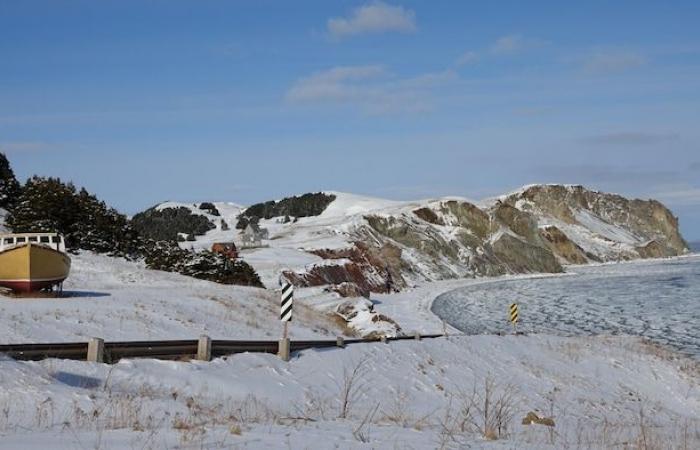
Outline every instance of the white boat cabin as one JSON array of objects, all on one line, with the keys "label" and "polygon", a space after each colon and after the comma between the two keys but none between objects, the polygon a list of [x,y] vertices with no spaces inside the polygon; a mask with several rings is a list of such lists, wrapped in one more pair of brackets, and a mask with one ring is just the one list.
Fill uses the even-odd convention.
[{"label": "white boat cabin", "polygon": [[63,253],[66,253],[65,240],[59,233],[17,233],[13,234],[0,234],[0,252],[22,245],[29,243],[36,245],[41,245],[55,249]]}]

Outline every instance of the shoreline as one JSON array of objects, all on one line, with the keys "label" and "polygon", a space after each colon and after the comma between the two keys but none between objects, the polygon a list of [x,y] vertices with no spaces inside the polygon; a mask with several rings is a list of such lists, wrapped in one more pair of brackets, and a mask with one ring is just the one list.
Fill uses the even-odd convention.
[{"label": "shoreline", "polygon": [[[579,337],[624,335],[646,340],[680,356],[689,358],[696,363],[700,361],[697,334],[692,331],[692,299],[696,284],[687,284],[696,261],[700,261],[700,255],[693,254],[671,258],[639,260],[601,264],[576,266],[580,271],[570,267],[567,276],[579,275],[582,286],[606,282],[607,277],[627,279],[621,283],[623,294],[615,287],[621,284],[615,281],[609,288],[601,284],[601,291],[588,296],[585,292],[566,293],[568,281],[555,281],[551,283],[516,283],[513,289],[518,292],[517,299],[532,313],[524,331],[530,335],[534,334],[573,337]],[[560,278],[559,276],[504,277],[465,284],[449,290],[441,290],[429,304],[430,312],[440,319],[446,319],[456,331],[470,335],[498,335],[506,332],[505,321],[498,320],[497,300],[510,292],[508,287],[502,287],[507,283],[541,279]],[[655,277],[674,276],[676,262],[679,276],[684,290],[680,293],[668,293],[669,286],[665,283],[656,285],[659,292],[647,298],[645,292],[635,288],[638,283],[628,279],[634,277],[638,266],[642,273],[637,275],[645,280],[645,274]],[[482,293],[470,293],[466,288],[471,285],[481,288],[487,284],[501,284]],[[443,306],[436,311],[436,302],[446,296]],[[449,294],[462,291],[453,298],[449,298]],[[558,303],[555,299],[561,295],[562,302]],[[632,283],[628,289],[624,283]],[[664,333],[665,328],[673,330]],[[677,261],[686,261],[683,265]]]}]

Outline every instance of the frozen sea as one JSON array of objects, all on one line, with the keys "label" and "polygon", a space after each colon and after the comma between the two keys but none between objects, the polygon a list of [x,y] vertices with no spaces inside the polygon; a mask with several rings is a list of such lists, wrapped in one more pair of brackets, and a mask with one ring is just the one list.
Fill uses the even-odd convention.
[{"label": "frozen sea", "polygon": [[566,275],[534,278],[489,281],[448,292],[436,298],[432,307],[433,312],[458,329],[468,334],[508,333],[513,329],[507,319],[509,304],[518,303],[520,319],[517,331],[566,335],[625,334],[642,336],[663,345],[671,346],[700,360],[700,254],[667,260],[639,261],[591,266],[568,266]]}]

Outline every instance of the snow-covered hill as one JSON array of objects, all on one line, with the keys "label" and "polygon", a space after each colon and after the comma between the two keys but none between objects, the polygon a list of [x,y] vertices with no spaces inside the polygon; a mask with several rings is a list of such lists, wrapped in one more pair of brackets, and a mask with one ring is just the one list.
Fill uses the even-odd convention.
[{"label": "snow-covered hill", "polygon": [[[677,219],[662,205],[656,201],[628,200],[616,195],[590,191],[580,186],[534,185],[489,201],[475,202],[457,197],[399,202],[337,192],[326,192],[336,198],[319,215],[300,218],[287,222],[281,217],[260,220],[260,226],[269,230],[269,239],[263,241],[264,247],[242,251],[242,257],[256,268],[266,286],[277,286],[280,274],[300,286],[330,285],[340,291],[348,291],[348,284],[357,287],[353,292],[385,292],[387,287],[399,289],[426,280],[525,273],[560,272],[563,264],[576,264],[678,255],[687,252],[687,245],[679,234]],[[231,204],[215,203],[222,216],[210,216],[196,205],[168,202],[157,208],[187,207],[195,214],[205,215],[215,228],[193,241],[180,243],[183,248],[204,249],[219,241],[241,241],[240,230],[236,230],[237,215],[247,210]]]},{"label": "snow-covered hill", "polygon": [[[219,284],[172,273],[146,269],[143,264],[86,252],[72,256],[71,274],[64,284],[66,298],[59,300],[51,298],[17,299],[0,296],[0,343],[83,341],[92,336],[102,337],[107,340],[194,339],[204,333],[214,338],[277,339],[280,333],[278,293],[263,289]],[[339,335],[343,330],[324,313],[306,307],[300,302],[295,309],[295,325],[291,334],[297,338],[320,338]]]}]

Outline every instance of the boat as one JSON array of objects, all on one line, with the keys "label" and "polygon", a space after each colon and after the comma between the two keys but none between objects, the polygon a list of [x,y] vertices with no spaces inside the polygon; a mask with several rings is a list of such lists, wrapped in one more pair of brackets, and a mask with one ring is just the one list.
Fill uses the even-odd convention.
[{"label": "boat", "polygon": [[56,287],[61,291],[63,282],[68,276],[72,262],[66,252],[65,239],[57,233],[23,233],[21,234],[0,234],[0,286],[11,290],[17,293],[28,293],[43,290],[51,290]]}]

